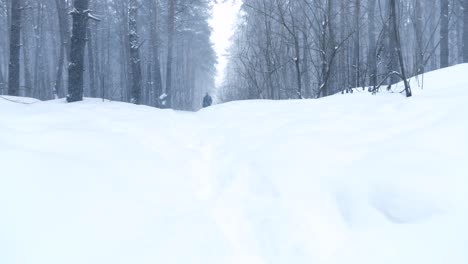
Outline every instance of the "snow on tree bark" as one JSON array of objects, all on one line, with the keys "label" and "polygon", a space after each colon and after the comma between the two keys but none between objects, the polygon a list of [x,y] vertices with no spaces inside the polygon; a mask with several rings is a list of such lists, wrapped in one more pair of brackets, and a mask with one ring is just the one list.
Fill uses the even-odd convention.
[{"label": "snow on tree bark", "polygon": [[87,29],[89,9],[88,10],[89,0],[74,0],[73,10],[71,12],[73,19],[73,26],[71,40],[71,49],[70,54],[69,73],[68,90],[67,101],[71,103],[72,102],[83,101],[83,83],[84,61],[84,54],[86,43],[86,31]]},{"label": "snow on tree bark", "polygon": [[11,15],[10,38],[10,56],[9,65],[8,90],[8,94],[12,96],[19,96],[20,88],[20,51],[21,43],[20,45],[21,27],[21,15],[22,11],[21,0],[11,0]]},{"label": "snow on tree bark", "polygon": [[138,7],[139,5],[138,0],[130,0],[129,13],[129,28],[130,62],[132,83],[131,92],[131,102],[135,104],[141,104],[141,88],[142,76],[140,54],[140,46],[138,34],[138,27],[137,23]]}]

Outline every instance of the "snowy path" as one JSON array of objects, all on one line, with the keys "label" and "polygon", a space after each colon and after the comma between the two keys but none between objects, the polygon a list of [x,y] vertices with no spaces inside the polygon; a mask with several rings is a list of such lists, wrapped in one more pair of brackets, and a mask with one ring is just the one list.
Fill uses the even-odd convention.
[{"label": "snowy path", "polygon": [[0,101],[0,264],[123,263],[231,263],[235,264],[312,263],[464,264],[468,263],[468,128],[468,80],[462,76],[468,71],[468,64],[425,75],[426,88],[410,100],[395,94],[372,96],[366,93],[335,96],[317,101],[239,102],[210,108],[197,113],[165,111],[119,103],[102,103],[94,99],[70,106],[59,102],[43,102],[28,106]]}]

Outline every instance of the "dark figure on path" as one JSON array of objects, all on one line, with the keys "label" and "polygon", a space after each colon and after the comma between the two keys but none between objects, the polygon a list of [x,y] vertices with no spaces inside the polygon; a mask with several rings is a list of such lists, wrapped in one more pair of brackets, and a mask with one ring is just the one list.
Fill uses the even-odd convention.
[{"label": "dark figure on path", "polygon": [[212,97],[207,93],[203,99],[203,108],[206,108],[211,106],[213,102]]}]

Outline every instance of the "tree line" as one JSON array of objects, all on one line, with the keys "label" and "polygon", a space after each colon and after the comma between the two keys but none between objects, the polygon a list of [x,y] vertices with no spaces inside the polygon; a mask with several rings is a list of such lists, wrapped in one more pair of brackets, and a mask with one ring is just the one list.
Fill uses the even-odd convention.
[{"label": "tree line", "polygon": [[341,92],[353,92],[356,86],[374,93],[385,90],[389,90],[411,96],[411,88],[405,80],[405,87],[395,87],[394,84],[411,76],[419,75],[429,71],[468,61],[468,0],[277,0],[244,0],[240,18],[230,51],[230,57],[224,83],[219,92],[223,101],[246,99],[266,99],[317,98]]},{"label": "tree line", "polygon": [[84,96],[129,102],[164,108],[191,110],[200,108],[204,93],[213,90],[217,58],[210,39],[211,31],[209,24],[212,0],[32,0],[0,0],[0,34],[6,37],[0,38],[0,94],[34,97],[43,100],[66,97],[69,102],[81,101]]}]

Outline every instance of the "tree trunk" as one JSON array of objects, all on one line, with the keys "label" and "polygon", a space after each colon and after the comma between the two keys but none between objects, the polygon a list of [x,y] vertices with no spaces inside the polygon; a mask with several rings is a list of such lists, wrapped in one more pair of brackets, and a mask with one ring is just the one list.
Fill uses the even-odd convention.
[{"label": "tree trunk", "polygon": [[397,52],[401,70],[401,77],[404,83],[405,87],[406,96],[411,98],[412,94],[411,89],[408,82],[406,75],[405,67],[401,48],[401,43],[398,24],[397,23],[396,5],[395,0],[390,0],[390,13],[391,23],[393,27],[393,36],[396,46],[396,52]]},{"label": "tree trunk", "polygon": [[440,68],[444,68],[449,66],[449,0],[441,0],[441,16],[440,37]]},{"label": "tree trunk", "polygon": [[25,92],[25,96],[27,97],[31,97],[32,95],[32,89],[33,87],[31,74],[30,67],[29,45],[28,42],[29,42],[28,38],[25,34],[24,29],[23,31],[22,37],[23,41],[23,50],[24,72]]},{"label": "tree trunk", "polygon": [[271,53],[272,49],[272,34],[270,18],[265,10],[267,10],[266,5],[266,0],[262,1],[265,12],[263,15],[263,22],[265,34],[265,42],[266,40],[265,47],[263,54],[266,66],[265,80],[266,84],[267,96],[270,99],[275,99],[274,93],[275,94],[272,80],[273,70],[273,66]]},{"label": "tree trunk", "polygon": [[361,86],[360,82],[361,78],[360,55],[360,45],[361,47],[360,40],[360,18],[361,14],[360,5],[360,0],[355,0],[355,15],[354,13],[355,19],[355,28],[356,32],[355,33],[354,54],[354,62],[353,64],[355,72],[354,76],[355,80],[353,84],[357,88]]},{"label": "tree trunk", "polygon": [[138,11],[138,0],[130,0],[129,13],[129,34],[130,56],[130,64],[132,75],[131,101],[131,103],[137,104],[141,104],[141,90],[142,74],[141,65],[140,54],[139,50],[140,46],[138,35],[137,19]]},{"label": "tree trunk", "polygon": [[424,68],[424,52],[423,48],[425,44],[423,30],[423,9],[421,4],[421,0],[415,0],[415,9],[413,13],[415,15],[414,18],[415,20],[413,25],[416,37],[415,50],[415,61],[416,73],[417,75],[421,74],[425,72]]},{"label": "tree trunk", "polygon": [[151,4],[151,16],[150,21],[151,21],[150,25],[151,27],[150,32],[151,42],[151,46],[153,58],[152,76],[154,80],[153,88],[154,86],[154,93],[151,99],[154,100],[154,104],[156,107],[160,107],[159,103],[159,99],[162,93],[162,88],[163,88],[161,72],[160,54],[158,32],[159,23],[158,18],[158,11],[159,7],[156,2],[156,0],[150,0]]},{"label": "tree trunk", "polygon": [[[101,97],[103,101],[108,93],[110,87],[113,82],[114,81],[110,78],[106,78],[106,76],[111,76],[112,72],[111,67],[111,46],[112,48],[111,39],[111,24],[110,20],[111,18],[111,14],[108,7],[107,7],[106,12],[106,18],[107,22],[106,33],[106,41],[105,48],[106,46],[105,63],[105,70],[103,70],[103,72],[100,77],[101,79]],[[104,5],[108,6],[110,0],[106,0]],[[113,94],[109,94],[109,99],[112,99]]]},{"label": "tree trunk", "polygon": [[299,36],[298,35],[296,31],[294,29],[294,35],[295,33],[294,39],[295,59],[294,57],[296,73],[297,85],[297,92],[299,99],[303,99],[302,90],[302,80],[300,64],[301,59],[300,54]]},{"label": "tree trunk", "polygon": [[129,45],[128,12],[129,12],[128,7],[128,1],[123,1],[120,12],[120,16],[122,17],[119,37],[122,44],[121,46],[121,86],[126,88],[122,92],[121,96],[123,101],[130,102],[131,96],[131,85],[130,78],[131,80],[130,54],[129,49],[130,43]]},{"label": "tree trunk", "polygon": [[[388,59],[387,69],[389,73],[394,72],[399,72],[398,65],[398,53],[397,49],[398,49],[396,41],[398,40],[395,37],[394,26],[398,26],[394,22],[398,21],[398,14],[397,12],[399,5],[396,0],[390,0],[390,6],[387,10],[390,21],[388,21],[388,25],[383,25],[386,27],[387,41],[387,61]],[[401,80],[395,75],[391,75],[389,79],[389,87],[394,84],[395,84]],[[399,34],[399,30],[397,27],[398,32]]]},{"label": "tree trunk", "polygon": [[59,56],[59,61],[58,61],[56,77],[54,85],[54,93],[58,96],[56,97],[61,97],[63,94],[62,90],[63,90],[62,86],[64,85],[62,84],[63,78],[63,71],[65,56],[65,49],[62,44],[60,48],[59,46],[60,51]]},{"label": "tree trunk", "polygon": [[312,93],[311,88],[312,88],[311,81],[309,66],[308,46],[308,37],[306,33],[304,31],[303,36],[303,59],[304,83],[304,91],[306,98],[310,98],[312,97]]},{"label": "tree trunk", "polygon": [[12,0],[11,5],[11,16],[10,39],[10,53],[9,66],[8,89],[8,94],[12,96],[19,96],[20,84],[20,51],[21,21],[21,13],[22,11],[21,0]]},{"label": "tree trunk", "polygon": [[3,95],[4,93],[4,79],[2,70],[2,66],[0,64],[0,95]]},{"label": "tree trunk", "polygon": [[376,47],[375,24],[375,14],[376,0],[369,0],[368,13],[368,26],[369,50],[368,59],[369,85],[374,89],[377,84],[377,52]]},{"label": "tree trunk", "polygon": [[43,25],[43,5],[42,1],[38,1],[37,6],[37,10],[36,21],[34,27],[35,40],[34,63],[34,73],[33,82],[35,87],[34,92],[34,97],[42,99],[42,94],[43,88],[40,81],[40,76],[42,56],[41,57],[42,51],[42,35],[43,29],[42,31]]},{"label": "tree trunk", "polygon": [[88,21],[89,9],[88,11],[89,0],[74,0],[74,9],[72,13],[73,19],[73,25],[71,43],[69,73],[68,92],[67,101],[72,102],[83,101],[83,82],[84,60],[84,53],[86,42],[86,33]]},{"label": "tree trunk", "polygon": [[175,26],[175,0],[169,0],[168,25],[168,41],[167,43],[168,47],[167,54],[166,87],[166,96],[167,94],[166,108],[172,108],[173,95],[172,78],[173,78],[172,74],[173,52],[173,46]]},{"label": "tree trunk", "polygon": [[468,63],[468,0],[464,0],[463,5],[463,61],[464,63]]},{"label": "tree trunk", "polygon": [[54,87],[55,93],[57,93],[60,98],[65,94],[63,87],[63,71],[65,60],[65,56],[69,56],[69,47],[68,43],[69,35],[68,28],[69,26],[66,9],[66,4],[61,0],[55,0],[58,17],[59,28],[60,34],[60,49],[57,69],[55,83]]},{"label": "tree trunk", "polygon": [[[334,0],[329,0],[327,6],[327,10],[325,16],[325,20],[322,25],[320,45],[321,45],[321,78],[318,97],[324,96],[323,97],[329,96],[332,92],[330,90],[330,84],[332,72],[332,65],[334,57],[336,54],[336,47],[335,34],[331,18],[332,18],[333,14],[334,6]],[[341,18],[344,20],[344,17]]]},{"label": "tree trunk", "polygon": [[98,98],[98,94],[96,82],[96,77],[95,66],[94,59],[95,61],[94,53],[93,38],[90,27],[88,24],[87,31],[87,42],[86,47],[87,45],[88,64],[89,68],[88,72],[89,76],[89,87],[90,97],[94,98]]}]

